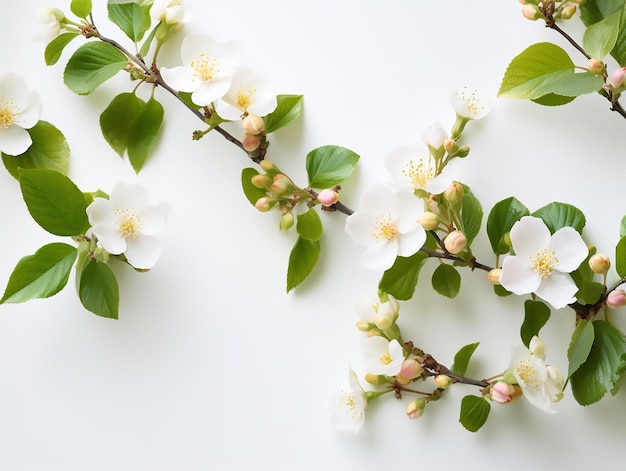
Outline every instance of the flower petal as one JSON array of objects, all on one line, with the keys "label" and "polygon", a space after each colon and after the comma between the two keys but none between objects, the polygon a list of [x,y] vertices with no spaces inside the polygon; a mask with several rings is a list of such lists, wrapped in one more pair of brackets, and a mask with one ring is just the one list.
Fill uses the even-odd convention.
[{"label": "flower petal", "polygon": [[141,216],[141,227],[140,232],[145,235],[153,235],[163,230],[167,220],[170,211],[170,207],[167,203],[163,202],[158,205],[147,205],[140,208],[138,212]]},{"label": "flower petal", "polygon": [[135,238],[127,238],[126,243],[127,247],[124,253],[128,261],[133,267],[141,269],[148,269],[152,268],[159,258],[162,251],[161,246],[157,238],[152,236],[140,236]]},{"label": "flower petal", "polygon": [[521,256],[535,256],[539,250],[549,247],[551,239],[551,235],[549,230],[545,224],[540,218],[529,216],[524,216],[517,222],[513,226],[510,232],[511,242],[516,255]]},{"label": "flower petal", "polygon": [[562,308],[576,300],[574,296],[578,290],[578,288],[569,274],[562,273],[554,270],[550,275],[542,280],[540,286],[533,292],[552,305],[556,309]]},{"label": "flower petal", "polygon": [[379,242],[365,250],[362,256],[361,262],[364,267],[368,269],[380,271],[386,270],[392,266],[398,254],[398,239],[392,239],[388,241]]},{"label": "flower petal", "polygon": [[14,156],[18,156],[26,152],[32,144],[32,139],[29,133],[24,129],[18,126],[10,126],[6,128],[0,128],[0,151],[8,155]]},{"label": "flower petal", "polygon": [[36,92],[32,92],[29,96],[28,102],[24,108],[15,117],[15,124],[25,129],[29,129],[36,125],[40,118],[42,105],[40,101],[39,96]]},{"label": "flower petal", "polygon": [[527,257],[513,256],[508,256],[503,260],[502,273],[500,280],[501,285],[506,289],[518,295],[533,293],[539,286],[541,282],[541,278],[537,274],[531,267]]},{"label": "flower petal", "polygon": [[577,269],[585,259],[589,253],[588,248],[581,236],[576,230],[571,227],[563,227],[553,234],[549,248],[554,251],[558,262],[555,268],[562,272],[569,273]]}]

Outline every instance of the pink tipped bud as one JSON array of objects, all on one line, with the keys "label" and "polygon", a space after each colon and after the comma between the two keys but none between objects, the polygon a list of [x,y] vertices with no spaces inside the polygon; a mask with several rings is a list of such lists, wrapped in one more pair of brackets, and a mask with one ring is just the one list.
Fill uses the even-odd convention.
[{"label": "pink tipped bud", "polygon": [[622,289],[616,289],[612,291],[607,295],[607,305],[612,308],[618,308],[626,305],[626,292]]},{"label": "pink tipped bud", "polygon": [[251,183],[256,187],[260,189],[268,189],[272,182],[272,179],[266,175],[262,174],[257,174],[251,178]]},{"label": "pink tipped bud", "polygon": [[516,399],[521,396],[522,392],[520,388],[512,384],[501,381],[494,384],[490,389],[491,393],[490,393],[492,401],[501,404],[508,404]]},{"label": "pink tipped bud", "polygon": [[591,58],[588,62],[587,68],[592,74],[597,75],[601,75],[604,73],[605,67],[603,62],[597,59],[593,58]]},{"label": "pink tipped bud", "polygon": [[458,182],[453,182],[444,192],[444,197],[450,204],[454,205],[460,202],[463,196],[464,192],[463,188]]},{"label": "pink tipped bud", "polygon": [[262,212],[266,212],[270,210],[271,209],[273,205],[273,201],[269,198],[265,197],[260,197],[255,204],[255,208],[260,211]]},{"label": "pink tipped bud", "polygon": [[496,268],[489,271],[487,276],[488,280],[491,284],[498,285],[500,284],[500,280],[502,275],[502,269]]},{"label": "pink tipped bud", "polygon": [[273,183],[271,184],[270,189],[271,193],[277,196],[281,196],[293,190],[293,186],[291,181],[288,177],[283,174],[276,174],[273,179]]},{"label": "pink tipped bud", "polygon": [[339,199],[339,195],[336,190],[328,189],[324,189],[319,193],[317,198],[324,207],[328,207],[336,203]]},{"label": "pink tipped bud", "polygon": [[591,256],[588,263],[591,269],[594,273],[603,275],[607,273],[611,265],[611,263],[609,259],[606,255],[597,253]]},{"label": "pink tipped bud", "polygon": [[457,254],[464,250],[467,245],[467,241],[466,237],[462,232],[458,230],[454,230],[445,238],[444,243],[446,250],[452,254]]},{"label": "pink tipped bud", "polygon": [[263,118],[256,115],[248,114],[242,121],[242,125],[245,132],[252,135],[257,135],[265,130]]},{"label": "pink tipped bud", "polygon": [[396,376],[396,380],[401,384],[405,385],[409,383],[412,379],[419,377],[423,372],[423,367],[417,360],[413,359],[406,359],[402,364],[400,371]]},{"label": "pink tipped bud", "polygon": [[613,89],[620,89],[623,85],[626,78],[626,67],[621,67],[612,73],[607,82],[608,86]]},{"label": "pink tipped bud", "polygon": [[456,152],[459,148],[459,147],[454,139],[449,138],[444,141],[444,148],[447,152],[451,154]]},{"label": "pink tipped bud", "polygon": [[425,406],[427,402],[425,399],[421,398],[409,403],[406,409],[406,414],[409,419],[416,419],[422,416],[425,409]]},{"label": "pink tipped bud", "polygon": [[259,148],[259,147],[261,143],[260,139],[255,135],[245,133],[243,137],[242,142],[242,144],[244,148],[247,152],[252,152]]}]

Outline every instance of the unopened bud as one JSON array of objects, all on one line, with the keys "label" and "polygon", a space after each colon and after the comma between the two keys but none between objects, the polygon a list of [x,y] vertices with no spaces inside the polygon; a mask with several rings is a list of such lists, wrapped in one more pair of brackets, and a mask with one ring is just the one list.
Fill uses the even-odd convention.
[{"label": "unopened bud", "polygon": [[446,250],[450,253],[454,255],[459,253],[465,249],[467,245],[467,241],[466,237],[462,232],[458,230],[454,230],[445,238],[444,243]]},{"label": "unopened bud", "polygon": [[450,154],[452,154],[456,152],[459,148],[459,147],[454,139],[449,138],[444,141],[444,149]]},{"label": "unopened bud", "polygon": [[110,255],[109,252],[102,247],[97,247],[93,252],[93,256],[97,263],[107,263]]},{"label": "unopened bud", "polygon": [[261,168],[267,172],[274,170],[276,170],[276,168],[273,163],[267,160],[262,160],[259,165],[261,166]]},{"label": "unopened bud", "polygon": [[324,207],[328,207],[334,204],[339,200],[339,196],[338,192],[332,189],[324,189],[319,193],[317,198]]},{"label": "unopened bud", "polygon": [[607,274],[610,267],[611,263],[609,259],[606,255],[597,253],[591,256],[588,263],[592,271],[597,274],[603,275]]},{"label": "unopened bud", "polygon": [[260,139],[255,135],[245,133],[242,139],[242,144],[244,148],[247,152],[252,152],[259,148],[259,147],[261,143]]},{"label": "unopened bud", "polygon": [[378,385],[387,384],[388,380],[383,376],[385,375],[378,375],[371,373],[366,373],[364,376],[365,381],[370,384],[374,385]]},{"label": "unopened bud", "polygon": [[440,374],[436,376],[435,376],[433,380],[435,384],[438,388],[446,388],[452,383],[452,379],[448,376],[444,374]]},{"label": "unopened bud", "polygon": [[590,58],[588,62],[587,68],[589,72],[595,75],[601,76],[604,73],[605,69],[604,63],[600,60],[594,58]]},{"label": "unopened bud", "polygon": [[444,192],[444,197],[451,205],[455,205],[459,203],[463,197],[464,191],[463,187],[457,182],[453,182]]},{"label": "unopened bud", "polygon": [[513,401],[522,395],[521,387],[501,381],[496,383],[492,386],[490,390],[490,394],[491,400],[497,403],[502,404],[507,404]]},{"label": "unopened bud", "polygon": [[470,147],[468,146],[463,146],[459,148],[456,153],[456,156],[462,158],[467,157],[470,151]]},{"label": "unopened bud", "polygon": [[255,204],[255,208],[260,211],[262,212],[266,212],[270,210],[276,201],[266,197],[260,197]]},{"label": "unopened bud", "polygon": [[251,183],[257,188],[262,189],[268,189],[272,183],[272,179],[266,175],[262,174],[256,174],[258,175],[254,175],[251,179]]},{"label": "unopened bud", "polygon": [[423,368],[421,364],[415,359],[406,359],[402,364],[400,371],[396,376],[396,380],[401,384],[405,385],[409,383],[412,379],[419,377],[423,372]]},{"label": "unopened bud", "polygon": [[363,332],[367,332],[372,328],[372,324],[368,322],[363,320],[359,320],[358,322],[357,320],[356,326],[358,330]]},{"label": "unopened bud", "polygon": [[294,218],[293,213],[290,211],[282,214],[280,219],[279,228],[282,230],[287,230],[291,228],[294,224],[295,219]]},{"label": "unopened bud", "polygon": [[264,119],[256,115],[248,114],[242,121],[242,125],[245,132],[252,135],[257,135],[265,130]]},{"label": "unopened bud", "polygon": [[621,89],[626,79],[626,67],[621,67],[614,71],[609,78],[606,85],[613,89]]},{"label": "unopened bud", "polygon": [[525,4],[522,8],[522,14],[526,19],[533,20],[533,21],[543,17],[543,16],[539,9],[537,5],[531,4]]},{"label": "unopened bud", "polygon": [[571,19],[572,17],[575,13],[577,8],[576,5],[566,5],[561,11],[559,17],[564,20]]},{"label": "unopened bud", "polygon": [[528,347],[531,354],[538,357],[543,359],[545,356],[545,345],[536,334],[530,341]]},{"label": "unopened bud", "polygon": [[622,289],[616,289],[612,291],[607,295],[607,299],[606,301],[608,306],[612,308],[618,308],[626,305],[626,292]]},{"label": "unopened bud", "polygon": [[271,193],[277,196],[281,196],[287,193],[290,193],[293,189],[293,185],[291,181],[288,177],[283,174],[278,174],[273,177],[273,182],[270,187]]},{"label": "unopened bud", "polygon": [[422,416],[427,402],[424,398],[420,398],[415,400],[408,404],[406,410],[406,414],[409,419],[416,419]]},{"label": "unopened bud", "polygon": [[423,226],[424,229],[428,231],[436,229],[438,227],[440,220],[438,215],[430,211],[425,211],[418,219],[418,223]]},{"label": "unopened bud", "polygon": [[488,273],[487,277],[489,282],[494,285],[499,285],[502,274],[502,269],[498,268],[491,269]]}]

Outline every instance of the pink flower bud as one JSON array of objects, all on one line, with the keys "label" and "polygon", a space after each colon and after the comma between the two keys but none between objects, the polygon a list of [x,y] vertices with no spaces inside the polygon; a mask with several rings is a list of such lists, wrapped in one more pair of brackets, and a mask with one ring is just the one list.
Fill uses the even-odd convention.
[{"label": "pink flower bud", "polygon": [[244,148],[247,152],[251,152],[254,151],[259,148],[259,147],[261,143],[260,139],[255,135],[245,133],[243,137],[242,142],[242,144]]},{"label": "pink flower bud", "polygon": [[251,178],[251,183],[256,187],[260,189],[268,189],[272,182],[272,179],[266,175],[262,174],[257,174]]},{"label": "pink flower bud", "polygon": [[533,20],[533,21],[543,16],[536,5],[528,4],[527,4],[522,7],[522,14],[526,19]]},{"label": "pink flower bud", "polygon": [[459,148],[455,140],[450,138],[444,141],[444,149],[449,153],[454,153]]},{"label": "pink flower bud", "polygon": [[626,78],[626,67],[621,67],[612,73],[607,82],[607,84],[610,88],[617,89],[622,87]]},{"label": "pink flower bud", "polygon": [[502,381],[494,384],[490,389],[491,393],[491,399],[495,402],[501,404],[507,404],[519,397],[522,393],[521,389],[511,384]]},{"label": "pink flower bud", "polygon": [[416,419],[422,416],[427,402],[425,399],[421,398],[409,403],[406,409],[406,414],[409,419]]},{"label": "pink flower bud", "polygon": [[260,211],[262,212],[266,212],[270,210],[272,206],[272,202],[269,198],[265,197],[260,197],[255,204],[255,208]]},{"label": "pink flower bud", "polygon": [[336,203],[339,199],[339,194],[335,190],[329,189],[324,189],[319,193],[317,198],[324,207],[328,207]]},{"label": "pink flower bud", "polygon": [[252,135],[257,135],[265,130],[263,118],[256,115],[248,114],[242,121],[242,125],[245,132]]},{"label": "pink flower bud", "polygon": [[617,308],[626,305],[626,292],[622,289],[615,289],[608,294],[607,299],[607,305],[612,308]]},{"label": "pink flower bud", "polygon": [[602,75],[605,69],[604,63],[598,59],[592,58],[588,61],[587,69],[592,73],[595,75]]},{"label": "pink flower bud", "polygon": [[457,254],[464,250],[467,245],[467,241],[466,237],[462,232],[458,230],[454,230],[445,238],[444,243],[446,250],[452,254]]},{"label": "pink flower bud", "polygon": [[277,196],[281,196],[293,190],[293,186],[291,181],[288,177],[283,174],[278,174],[273,177],[273,182],[270,187],[270,192]]},{"label": "pink flower bud", "polygon": [[408,359],[403,362],[400,371],[396,376],[396,379],[399,383],[404,385],[408,384],[411,380],[416,378],[420,376],[423,372],[423,367],[417,360],[413,359]]},{"label": "pink flower bud", "polygon": [[489,271],[487,276],[488,280],[491,284],[497,285],[500,284],[500,279],[502,275],[502,269],[498,268],[496,268]]}]

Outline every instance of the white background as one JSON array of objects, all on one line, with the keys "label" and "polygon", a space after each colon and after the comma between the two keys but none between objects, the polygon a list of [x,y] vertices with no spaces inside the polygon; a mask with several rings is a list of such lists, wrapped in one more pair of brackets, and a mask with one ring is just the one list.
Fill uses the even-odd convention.
[{"label": "white background", "polygon": [[[547,415],[522,400],[508,406],[494,406],[486,426],[474,435],[458,424],[458,406],[462,396],[476,391],[458,386],[414,422],[403,415],[407,400],[384,399],[368,407],[365,428],[356,436],[337,435],[329,422],[329,399],[345,382],[362,336],[354,327],[356,303],[374,297],[379,275],[359,267],[360,252],[343,232],[344,216],[324,213],[323,253],[316,272],[301,289],[285,294],[285,272],[294,234],[279,234],[277,213],[259,214],[240,193],[240,170],[249,163],[243,154],[216,134],[194,143],[189,136],[201,123],[163,92],[158,94],[166,109],[166,124],[156,152],[140,174],[138,180],[173,207],[160,262],[148,274],[137,274],[121,265],[115,267],[121,290],[120,320],[101,319],[82,309],[71,282],[64,291],[50,299],[0,307],[0,470],[313,470],[386,469],[390,467],[491,469],[608,468],[623,462],[626,392],[584,409],[576,404],[568,390],[555,415]],[[355,209],[366,186],[387,181],[383,159],[393,147],[418,142],[422,130],[439,118],[448,129],[454,117],[447,99],[453,88],[468,84],[492,101],[492,111],[485,120],[470,125],[463,141],[473,149],[455,177],[470,186],[488,211],[495,202],[514,194],[532,210],[554,200],[572,203],[587,213],[586,240],[612,256],[624,207],[622,202],[624,122],[599,95],[583,97],[559,109],[495,98],[508,61],[532,43],[545,40],[568,46],[556,34],[522,18],[517,1],[373,2],[346,0],[308,2],[231,0],[224,2],[188,1],[193,18],[186,29],[211,33],[218,41],[241,40],[246,63],[270,80],[279,93],[305,94],[305,117],[271,137],[269,158],[301,184],[305,184],[304,157],[312,148],[327,144],[343,145],[361,154],[360,167],[344,186],[341,200]],[[133,88],[122,74],[87,98],[75,96],[61,82],[69,50],[55,67],[44,66],[43,44],[32,41],[37,6],[54,6],[69,12],[69,2],[28,1],[3,10],[0,32],[0,73],[20,72],[41,95],[44,118],[63,130],[71,148],[70,176],[83,191],[110,190],[117,181],[135,178],[131,167],[108,147],[99,133],[98,115],[114,95]],[[400,323],[407,336],[448,365],[459,346],[481,341],[468,374],[486,377],[505,370],[511,348],[519,343],[523,298],[496,299],[481,273],[463,272],[464,285],[457,299],[449,300],[432,293],[428,276],[434,264],[426,266],[415,299],[402,305]],[[18,259],[55,239],[32,222],[22,201],[18,185],[7,172],[0,172],[0,284],[4,285]],[[549,362],[567,371],[566,348],[573,325],[572,312],[557,311],[542,332]],[[95,21],[103,34],[124,40],[106,20],[104,1],[95,1]],[[479,261],[494,262],[484,236],[474,245]],[[177,65],[176,40],[163,55],[163,64]],[[573,21],[569,30],[579,39],[582,29]],[[572,51],[572,57],[582,66],[586,62]]]}]

